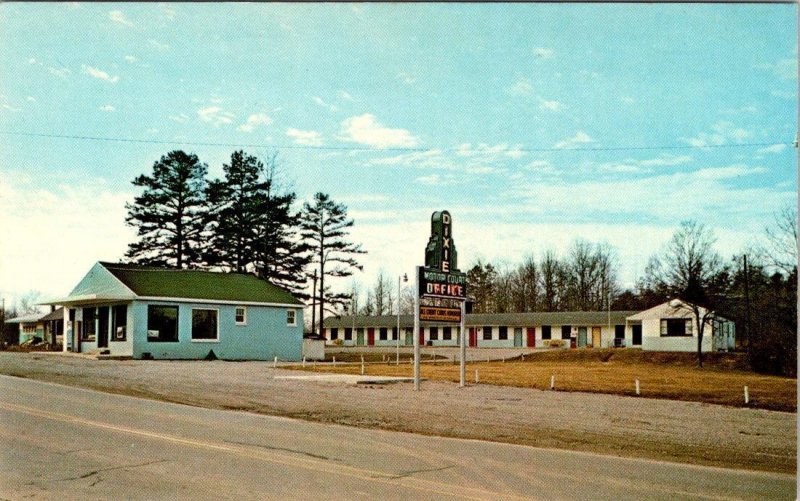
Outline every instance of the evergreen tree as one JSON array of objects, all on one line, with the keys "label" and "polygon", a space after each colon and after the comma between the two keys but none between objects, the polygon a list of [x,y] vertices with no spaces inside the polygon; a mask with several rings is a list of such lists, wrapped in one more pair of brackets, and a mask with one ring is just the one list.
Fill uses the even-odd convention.
[{"label": "evergreen tree", "polygon": [[212,266],[220,266],[238,272],[244,272],[256,262],[255,253],[258,226],[263,225],[264,216],[261,212],[266,185],[260,178],[260,172],[264,165],[253,156],[247,155],[241,150],[233,153],[229,164],[222,165],[225,175],[224,180],[215,180],[208,184],[207,195],[209,205],[213,208],[210,223],[211,237],[205,255],[207,263]]},{"label": "evergreen tree", "polygon": [[127,214],[126,223],[130,226],[137,228],[138,241],[130,244],[126,256],[132,263],[179,268],[197,267],[202,265],[201,250],[207,210],[205,193],[207,166],[199,161],[198,156],[178,150],[169,153],[153,164],[152,176],[140,175],[132,181],[134,185],[145,189],[132,203],[126,203]]},{"label": "evergreen tree", "polygon": [[348,219],[346,207],[342,204],[337,204],[325,193],[315,193],[312,204],[305,203],[300,215],[301,235],[313,251],[312,262],[319,267],[320,292],[319,299],[319,332],[322,333],[324,328],[324,316],[326,301],[332,307],[349,299],[349,294],[333,294],[325,286],[325,277],[345,277],[353,275],[353,270],[360,270],[364,268],[351,256],[366,253],[359,245],[348,242],[349,230],[354,224],[353,219]]}]

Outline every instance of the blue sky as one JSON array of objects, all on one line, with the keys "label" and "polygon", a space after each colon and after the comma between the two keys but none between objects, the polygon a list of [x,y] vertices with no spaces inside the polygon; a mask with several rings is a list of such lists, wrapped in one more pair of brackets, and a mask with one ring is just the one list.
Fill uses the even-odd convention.
[{"label": "blue sky", "polygon": [[[450,209],[462,267],[480,257],[510,264],[549,248],[563,252],[574,237],[609,242],[618,252],[622,282],[630,286],[682,219],[695,218],[709,225],[718,237],[718,249],[726,257],[758,239],[776,210],[797,198],[797,150],[792,146],[797,130],[797,13],[795,5],[370,4],[302,5],[222,4],[27,4],[0,4],[0,171],[0,293],[10,299],[32,288],[49,295],[64,295],[97,259],[118,260],[134,233],[124,225],[124,203],[136,193],[129,182],[172,148],[195,152],[217,177],[235,145],[261,156],[277,149],[284,181],[303,201],[319,190],[346,204],[356,221],[353,237],[368,249],[360,282],[371,283],[379,268],[391,275],[411,271],[422,259],[431,211]],[[18,133],[137,140],[128,142],[33,136]]]}]

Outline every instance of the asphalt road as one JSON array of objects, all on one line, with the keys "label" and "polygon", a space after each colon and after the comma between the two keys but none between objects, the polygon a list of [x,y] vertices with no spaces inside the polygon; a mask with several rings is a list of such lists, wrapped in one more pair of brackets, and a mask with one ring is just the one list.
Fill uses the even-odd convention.
[{"label": "asphalt road", "polygon": [[0,498],[5,499],[353,499],[795,499],[795,476],[713,468],[468,440],[451,439],[313,423],[241,412],[214,410],[115,395],[0,375]]}]

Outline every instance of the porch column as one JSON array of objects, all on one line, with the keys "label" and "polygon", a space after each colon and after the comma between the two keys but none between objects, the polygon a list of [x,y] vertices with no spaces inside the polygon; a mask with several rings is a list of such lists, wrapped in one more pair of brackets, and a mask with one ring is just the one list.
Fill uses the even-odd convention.
[{"label": "porch column", "polygon": [[63,316],[62,351],[67,353],[68,341],[68,335],[69,313],[69,308],[64,305],[63,310],[64,318]]}]

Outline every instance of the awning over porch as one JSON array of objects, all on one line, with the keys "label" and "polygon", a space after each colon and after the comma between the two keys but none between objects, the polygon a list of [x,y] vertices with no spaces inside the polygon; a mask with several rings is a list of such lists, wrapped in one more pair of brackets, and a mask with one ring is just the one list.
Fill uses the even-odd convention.
[{"label": "awning over porch", "polygon": [[137,297],[133,294],[125,295],[114,294],[110,295],[102,294],[87,294],[85,295],[73,295],[62,298],[58,298],[38,303],[41,305],[54,305],[71,306],[94,305],[111,303],[123,301],[132,301]]}]

